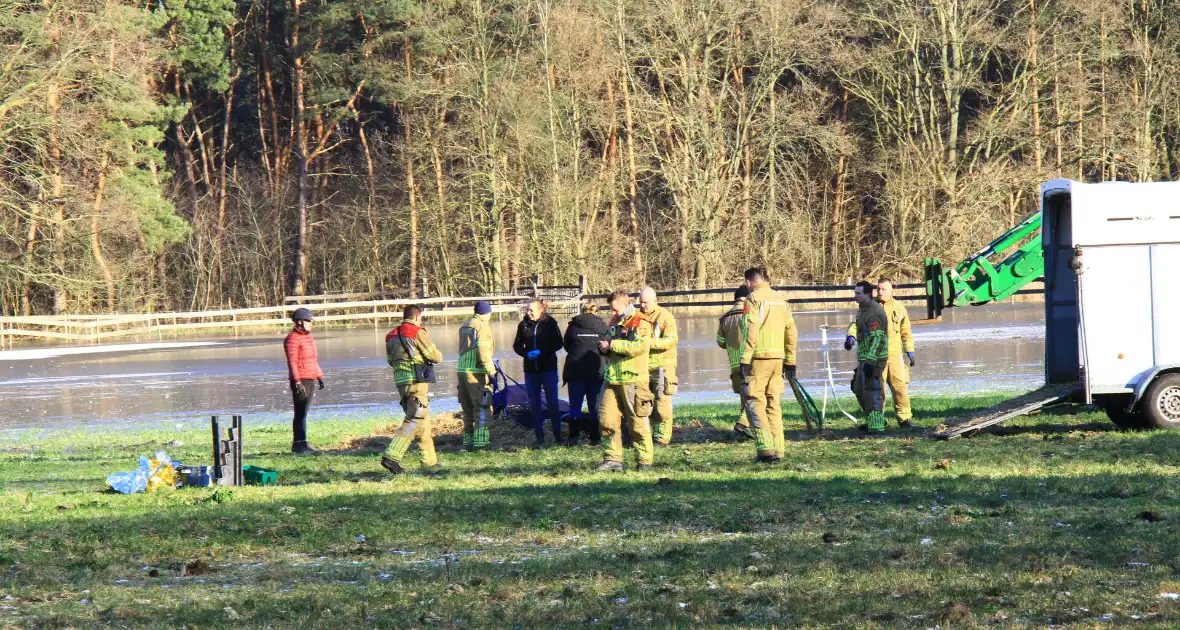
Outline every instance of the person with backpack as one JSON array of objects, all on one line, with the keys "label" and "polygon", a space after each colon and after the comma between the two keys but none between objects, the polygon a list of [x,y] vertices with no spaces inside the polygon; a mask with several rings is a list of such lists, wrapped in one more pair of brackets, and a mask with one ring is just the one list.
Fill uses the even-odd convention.
[{"label": "person with backpack", "polygon": [[[567,354],[562,375],[563,380],[568,386],[570,401],[569,422],[567,446],[577,446],[580,434],[585,434],[591,446],[600,446],[600,432],[597,407],[604,380],[604,357],[599,351],[598,342],[609,338],[608,324],[596,314],[596,305],[587,302],[582,308],[581,313],[570,320],[564,333],[563,346]],[[587,403],[589,413],[583,416],[582,409],[583,400]]]},{"label": "person with backpack", "polygon": [[556,444],[562,443],[561,420],[559,404],[559,386],[557,368],[557,352],[563,348],[562,334],[559,325],[547,312],[547,305],[543,300],[535,299],[528,303],[525,317],[518,326],[513,346],[514,351],[523,358],[526,385],[537,448],[544,446],[544,415],[542,411],[541,395],[544,390],[546,410],[550,418],[553,436]]},{"label": "person with backpack", "polygon": [[422,308],[413,304],[404,308],[402,323],[387,334],[386,339],[387,362],[393,369],[401,406],[405,413],[405,420],[396,432],[381,458],[381,466],[396,475],[404,472],[402,461],[412,442],[416,441],[420,452],[421,464],[424,469],[441,471],[433,442],[431,422],[428,416],[428,384],[435,382],[434,366],[443,360],[442,354],[431,340],[427,331],[422,325]]},{"label": "person with backpack", "polygon": [[292,453],[306,455],[314,455],[320,453],[308,445],[306,431],[306,419],[317,385],[320,390],[324,389],[323,373],[318,363],[318,353],[310,329],[313,318],[309,309],[300,307],[292,313],[293,328],[285,338],[284,347],[288,369],[289,382],[293,399],[294,413],[292,422],[293,432]]}]

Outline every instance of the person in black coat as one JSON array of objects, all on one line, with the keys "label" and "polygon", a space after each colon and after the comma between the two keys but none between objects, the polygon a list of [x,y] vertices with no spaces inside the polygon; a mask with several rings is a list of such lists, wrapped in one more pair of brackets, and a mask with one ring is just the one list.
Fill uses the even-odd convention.
[{"label": "person in black coat", "polygon": [[[568,446],[577,446],[579,433],[584,433],[592,446],[598,446],[600,442],[597,405],[604,378],[604,356],[599,352],[598,341],[608,339],[608,324],[596,314],[595,304],[585,304],[580,315],[574,317],[567,326],[564,336],[564,347],[567,354],[562,376],[564,382],[568,385],[570,401]],[[582,413],[583,399],[588,405],[589,412],[585,417]]]},{"label": "person in black coat", "polygon": [[514,351],[524,358],[525,383],[529,398],[534,431],[538,448],[544,444],[544,417],[541,400],[542,389],[544,392],[546,410],[550,418],[555,443],[560,444],[562,440],[557,363],[557,352],[562,349],[562,334],[558,323],[546,313],[547,306],[543,300],[534,300],[529,303],[524,320],[519,324],[513,346]]}]

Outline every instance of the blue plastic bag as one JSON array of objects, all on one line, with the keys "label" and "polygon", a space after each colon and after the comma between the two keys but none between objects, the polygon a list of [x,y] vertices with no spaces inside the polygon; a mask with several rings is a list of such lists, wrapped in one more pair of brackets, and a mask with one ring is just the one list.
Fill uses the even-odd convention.
[{"label": "blue plastic bag", "polygon": [[151,470],[151,464],[148,457],[143,456],[139,457],[139,469],[131,472],[117,472],[109,475],[106,481],[109,486],[120,493],[127,494],[142,492],[146,491]]}]

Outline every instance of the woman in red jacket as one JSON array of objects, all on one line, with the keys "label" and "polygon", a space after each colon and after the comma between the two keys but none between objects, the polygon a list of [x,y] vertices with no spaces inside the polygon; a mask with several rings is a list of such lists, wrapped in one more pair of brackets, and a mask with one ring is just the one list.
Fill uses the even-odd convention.
[{"label": "woman in red jacket", "polygon": [[306,417],[317,386],[321,391],[324,387],[323,373],[318,364],[318,358],[315,343],[310,331],[310,325],[313,319],[310,310],[306,308],[298,308],[291,315],[295,326],[285,339],[284,344],[294,405],[292,453],[301,454],[319,454],[308,445],[306,435]]}]

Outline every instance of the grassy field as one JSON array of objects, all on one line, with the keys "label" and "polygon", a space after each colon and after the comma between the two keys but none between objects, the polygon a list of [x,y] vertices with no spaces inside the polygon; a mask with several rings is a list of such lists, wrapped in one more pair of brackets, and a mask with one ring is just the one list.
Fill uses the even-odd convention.
[{"label": "grassy field", "polygon": [[[281,427],[247,429],[247,462],[281,470],[279,487],[170,490],[128,497],[103,491],[106,473],[134,468],[136,457],[164,447],[176,460],[208,463],[207,431],[57,432],[0,443],[0,627],[342,628],[743,626],[748,627],[1174,627],[1180,623],[1180,574],[1179,434],[1118,432],[1098,414],[1070,409],[1010,423],[1001,432],[947,443],[924,439],[922,429],[863,439],[844,424],[822,440],[792,430],[786,460],[773,468],[752,464],[753,446],[729,441],[734,406],[680,406],[678,444],[659,450],[654,471],[596,475],[587,471],[601,456],[591,447],[460,453],[454,420],[445,421],[439,443],[447,474],[389,477],[377,466],[390,418],[361,417],[315,422],[310,437],[329,452],[315,458],[288,455],[289,431]],[[931,428],[949,414],[997,402],[982,398],[917,399],[918,424]],[[522,443],[522,431],[496,426],[492,439]]]}]

